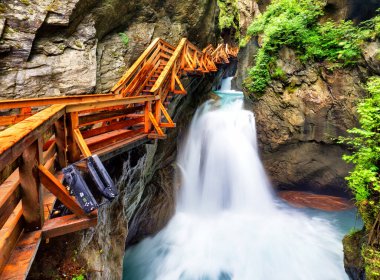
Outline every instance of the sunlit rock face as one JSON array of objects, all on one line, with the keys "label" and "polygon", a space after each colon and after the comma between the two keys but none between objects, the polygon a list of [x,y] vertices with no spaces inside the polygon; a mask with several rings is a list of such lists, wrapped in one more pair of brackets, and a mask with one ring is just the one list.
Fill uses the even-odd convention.
[{"label": "sunlit rock face", "polygon": [[292,50],[284,48],[280,53],[280,58],[276,64],[285,71],[287,78],[283,81],[273,81],[264,95],[251,105],[256,116],[259,140],[261,144],[262,158],[267,171],[275,186],[281,189],[309,190],[320,193],[345,195],[345,178],[350,168],[341,158],[346,151],[342,146],[336,143],[338,137],[346,134],[346,130],[357,125],[356,108],[357,100],[365,94],[361,84],[367,74],[366,70],[349,69],[330,71],[322,64],[313,64],[305,65],[300,62]]},{"label": "sunlit rock face", "polygon": [[[272,81],[265,94],[253,103],[246,105],[255,112],[258,129],[258,136],[261,148],[263,162],[274,185],[279,189],[292,190],[306,190],[322,193],[347,196],[346,185],[344,178],[351,168],[341,158],[347,150],[335,142],[338,137],[346,134],[346,130],[357,125],[355,107],[358,99],[365,95],[362,85],[369,75],[380,73],[380,58],[379,53],[380,47],[378,42],[372,42],[365,45],[363,49],[364,60],[359,63],[359,67],[347,69],[330,71],[327,64],[301,63],[293,51],[285,48],[280,51],[277,66],[284,70],[286,79]],[[332,19],[338,21],[344,19],[350,19],[357,23],[372,17],[380,6],[380,2],[371,0],[362,1],[352,0],[328,0],[325,9],[325,16],[322,20]],[[243,81],[248,75],[248,71],[254,64],[254,57],[258,47],[256,40],[252,40],[239,52],[239,64],[234,86],[236,89],[243,90]],[[241,10],[244,20],[244,28],[255,20],[255,16],[263,12],[271,1],[258,1],[254,4],[247,0],[241,0],[241,7],[254,11],[250,18],[244,17],[245,12]]]},{"label": "sunlit rock face", "polygon": [[[175,45],[182,37],[187,37],[201,48],[214,40],[214,27],[217,8],[214,0],[204,1],[163,1],[83,0],[27,0],[23,1],[5,0],[0,3],[0,99],[26,97],[67,95],[109,91],[125,71],[137,58],[155,37],[161,37]],[[120,39],[119,32],[125,32],[130,39],[127,47]]]}]

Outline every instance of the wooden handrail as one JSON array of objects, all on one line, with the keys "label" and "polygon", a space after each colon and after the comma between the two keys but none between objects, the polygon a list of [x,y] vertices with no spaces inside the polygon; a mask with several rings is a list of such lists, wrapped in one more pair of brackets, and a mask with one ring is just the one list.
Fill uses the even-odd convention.
[{"label": "wooden handrail", "polygon": [[63,96],[57,97],[48,97],[38,98],[22,99],[0,100],[0,109],[12,109],[30,107],[38,107],[50,105],[63,104],[76,104],[82,102],[90,101],[94,102],[112,99],[116,96],[112,94],[92,94],[90,95]]},{"label": "wooden handrail", "polygon": [[64,114],[66,105],[52,105],[52,106],[20,122],[5,130],[0,132],[0,171],[8,164],[10,164],[21,155],[25,148],[39,138],[45,130],[53,125],[55,121],[59,119]]},{"label": "wooden handrail", "polygon": [[160,41],[160,38],[156,38],[136,61],[116,84],[110,91],[117,94],[121,89],[122,85],[123,85],[128,82],[129,78],[130,80],[141,65],[142,65],[144,61],[156,48]]},{"label": "wooden handrail", "polygon": [[[13,109],[8,116],[0,116],[0,125],[14,125],[0,132],[0,171],[9,176],[0,186],[0,228],[12,241],[6,242],[0,237],[0,274],[13,269],[18,259],[25,257],[22,250],[13,250],[27,242],[30,255],[25,263],[29,265],[33,259],[42,235],[46,238],[65,234],[96,225],[98,212],[93,212],[94,216],[87,216],[77,202],[68,192],[62,182],[62,178],[57,171],[71,163],[76,162],[93,154],[104,155],[109,159],[118,154],[152,139],[166,139],[166,129],[176,127],[166,108],[173,94],[185,94],[186,90],[181,81],[181,77],[185,75],[201,76],[217,70],[216,63],[226,63],[230,57],[236,57],[238,49],[222,44],[215,49],[210,45],[202,51],[185,38],[181,39],[176,48],[158,37],[149,46],[112,89],[112,94],[101,94],[9,100],[0,101],[0,110]],[[60,200],[74,215],[50,219],[48,205],[52,206],[54,202],[51,198]],[[31,108],[49,106],[36,114]],[[27,270],[21,269],[20,274],[25,275]],[[11,168],[5,170],[8,164]],[[2,114],[9,114],[3,110]],[[42,192],[42,185],[46,190]]]},{"label": "wooden handrail", "polygon": [[152,94],[156,94],[156,93],[162,86],[169,74],[173,67],[175,63],[180,57],[182,53],[182,51],[185,46],[187,42],[187,38],[183,38],[178,45],[169,61],[160,75],[150,91]]}]

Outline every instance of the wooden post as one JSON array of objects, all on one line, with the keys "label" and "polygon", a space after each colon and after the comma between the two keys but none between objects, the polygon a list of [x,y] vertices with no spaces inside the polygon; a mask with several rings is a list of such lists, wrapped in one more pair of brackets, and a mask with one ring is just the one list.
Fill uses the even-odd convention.
[{"label": "wooden post", "polygon": [[44,217],[43,201],[41,185],[39,179],[38,166],[42,161],[42,157],[43,149],[41,140],[38,140],[27,147],[20,158],[19,170],[20,178],[20,183],[22,192],[22,202],[23,214],[25,222],[25,231],[34,231],[42,228]]},{"label": "wooden post", "polygon": [[155,119],[159,126],[161,122],[161,98],[159,101],[158,99],[155,103]]},{"label": "wooden post", "polygon": [[67,145],[66,132],[66,128],[65,115],[57,121],[54,125],[55,130],[55,134],[57,150],[58,162],[61,168],[63,168],[67,166]]},{"label": "wooden post", "polygon": [[67,115],[67,146],[68,144],[67,156],[69,163],[73,163],[80,160],[80,151],[76,143],[74,134],[74,130],[79,127],[79,121],[78,112],[72,112]]},{"label": "wooden post", "polygon": [[151,128],[151,124],[149,114],[151,111],[151,103],[152,102],[149,101],[145,102],[144,117],[144,133],[148,134],[150,132]]}]

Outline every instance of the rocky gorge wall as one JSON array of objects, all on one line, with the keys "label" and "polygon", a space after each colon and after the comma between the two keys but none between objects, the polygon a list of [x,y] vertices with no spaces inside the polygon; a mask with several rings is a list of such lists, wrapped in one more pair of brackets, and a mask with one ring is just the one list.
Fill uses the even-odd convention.
[{"label": "rocky gorge wall", "polygon": [[[346,130],[357,126],[356,107],[359,98],[364,96],[363,84],[368,76],[379,72],[380,61],[378,55],[380,48],[379,42],[373,42],[365,45],[363,52],[363,57],[358,66],[340,69],[336,69],[327,63],[301,63],[293,50],[286,48],[281,49],[275,67],[282,69],[282,75],[273,80],[262,96],[255,98],[254,103],[248,102],[246,106],[255,113],[257,123],[258,137],[262,153],[262,158],[266,169],[275,187],[279,189],[304,190],[320,193],[349,196],[344,178],[350,170],[350,166],[342,160],[342,155],[348,152],[345,148],[337,143],[337,137],[346,135]],[[374,16],[374,12],[380,4],[370,0],[361,2],[348,0],[327,0],[324,19],[331,18],[338,21],[344,19],[351,19],[357,22]],[[246,46],[240,50],[238,70],[235,81],[235,88],[245,90],[243,86],[244,81],[248,76],[248,71],[254,64],[254,56],[259,46],[258,38],[253,38]],[[241,18],[242,30],[246,30],[248,25],[262,12],[271,1],[253,1],[241,0]]]},{"label": "rocky gorge wall", "polygon": [[[215,43],[215,18],[217,14],[217,7],[214,0],[178,1],[169,0],[165,1],[83,0],[5,0],[0,3],[0,99],[11,98],[81,94],[109,91],[125,71],[138,57],[155,37],[160,37],[175,45],[184,36],[201,48],[210,43]],[[126,47],[117,33],[126,32],[130,42]]]},{"label": "rocky gorge wall", "polygon": [[[182,37],[186,37],[193,43],[201,48],[211,43],[216,44],[216,28],[218,9],[215,0],[178,1],[170,0],[163,1],[87,0],[5,0],[0,3],[0,99],[68,95],[107,92],[142,53],[154,38],[160,37],[175,45]],[[117,181],[120,194],[117,200],[99,210],[98,227],[70,235],[52,239],[48,244],[43,244],[39,251],[28,279],[69,279],[74,275],[84,274],[91,279],[121,279],[122,263],[127,235],[130,244],[158,231],[167,223],[174,211],[175,201],[174,163],[177,149],[177,137],[185,128],[202,99],[211,89],[213,76],[203,78],[183,80],[189,93],[186,97],[178,96],[170,106],[171,115],[177,124],[177,128],[170,130],[167,141],[157,141],[136,149],[106,163],[106,167]],[[118,33],[125,33],[129,40],[128,46],[123,41]]]}]

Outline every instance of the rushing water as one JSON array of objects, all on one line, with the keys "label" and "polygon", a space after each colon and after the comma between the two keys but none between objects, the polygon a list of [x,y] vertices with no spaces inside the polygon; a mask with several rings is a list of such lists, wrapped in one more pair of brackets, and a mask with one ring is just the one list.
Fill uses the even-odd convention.
[{"label": "rushing water", "polygon": [[269,183],[258,155],[254,115],[250,112],[242,109],[242,92],[230,91],[229,78],[218,93],[222,99],[218,101],[209,101],[197,111],[190,128],[188,137],[178,158],[178,165],[182,175],[182,186],[176,213],[167,227],[155,236],[144,240],[139,244],[127,250],[124,261],[124,279],[133,280],[153,279],[174,280],[225,280],[229,279],[246,280],[331,280],[348,279],[344,271],[341,237],[354,224],[354,212],[329,213],[311,210],[302,211],[286,205],[276,198]]}]

